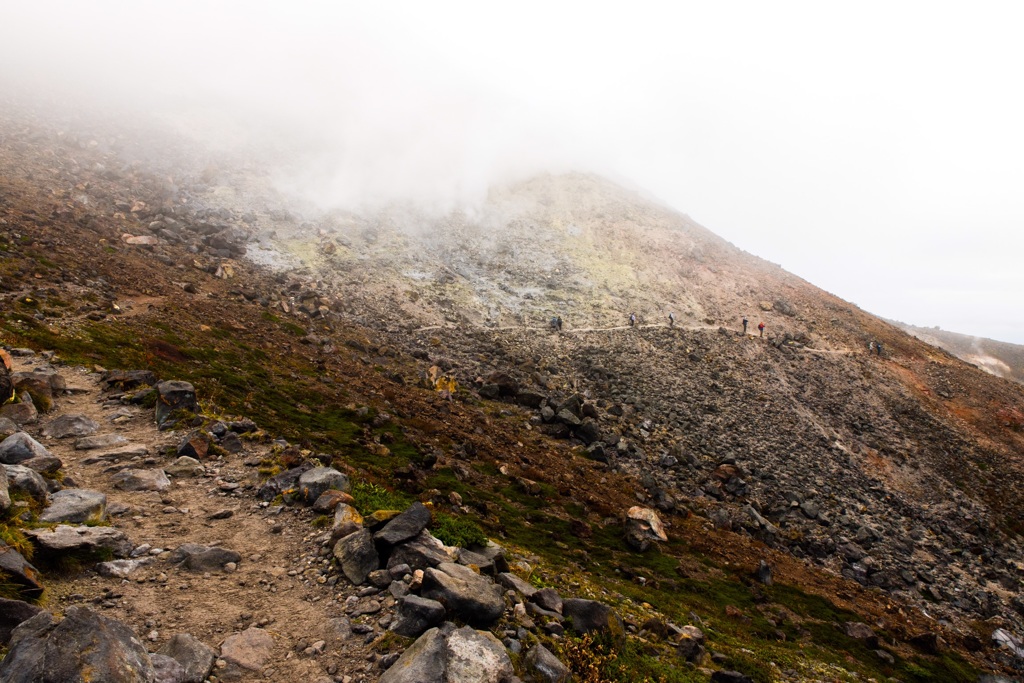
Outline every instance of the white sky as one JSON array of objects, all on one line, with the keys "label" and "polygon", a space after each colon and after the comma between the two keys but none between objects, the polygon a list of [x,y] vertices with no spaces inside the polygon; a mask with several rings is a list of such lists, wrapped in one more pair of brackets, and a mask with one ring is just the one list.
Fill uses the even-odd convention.
[{"label": "white sky", "polygon": [[1015,2],[510,2],[79,2],[0,0],[0,75],[56,84],[157,112],[184,107],[225,116],[234,132],[258,130],[265,136],[299,137],[319,162],[289,181],[296,189],[325,202],[351,204],[371,198],[407,197],[450,203],[479,197],[489,183],[544,168],[594,170],[644,188],[741,247],[881,316],[1024,344],[1024,95],[1024,4]]}]

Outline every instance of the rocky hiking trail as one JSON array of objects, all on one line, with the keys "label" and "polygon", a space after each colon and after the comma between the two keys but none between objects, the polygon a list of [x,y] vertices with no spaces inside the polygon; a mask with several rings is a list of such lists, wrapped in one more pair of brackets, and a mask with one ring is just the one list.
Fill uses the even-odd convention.
[{"label": "rocky hiking trail", "polygon": [[[43,445],[64,463],[65,480],[80,488],[106,493],[110,526],[126,534],[132,546],[131,557],[106,570],[122,576],[102,576],[89,572],[47,584],[47,606],[62,611],[74,605],[87,605],[130,625],[154,652],[178,633],[186,632],[215,649],[250,627],[258,627],[270,638],[245,638],[255,641],[236,662],[227,662],[222,680],[333,680],[366,680],[369,652],[364,635],[354,634],[336,597],[347,598],[336,588],[317,583],[323,563],[320,542],[310,538],[308,520],[291,520],[295,510],[258,503],[249,489],[255,468],[245,462],[258,462],[267,446],[248,444],[242,453],[194,467],[195,475],[180,466],[174,479],[138,483],[144,488],[163,489],[131,491],[118,487],[117,474],[136,467],[151,472],[167,467],[179,457],[166,455],[182,441],[180,431],[159,432],[150,409],[124,405],[101,392],[99,375],[80,368],[59,369],[72,393],[58,400],[58,410],[40,420],[43,429],[62,416],[80,416],[100,425],[91,438],[111,437],[115,447],[76,450],[82,438],[48,438],[37,435]],[[174,567],[169,558],[172,551],[188,543],[222,547],[242,556],[226,569],[214,564],[198,572]],[[14,366],[28,372],[44,361],[30,358]]]}]

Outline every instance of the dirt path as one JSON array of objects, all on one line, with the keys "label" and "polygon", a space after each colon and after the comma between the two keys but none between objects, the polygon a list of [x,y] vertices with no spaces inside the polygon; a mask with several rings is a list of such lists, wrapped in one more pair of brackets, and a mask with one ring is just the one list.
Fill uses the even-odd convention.
[{"label": "dirt path", "polygon": [[[113,489],[112,474],[125,467],[156,468],[175,460],[174,449],[184,436],[181,432],[158,432],[151,411],[108,400],[101,394],[97,375],[80,368],[59,369],[75,393],[60,398],[56,409],[27,430],[63,461],[67,482],[107,493],[111,524],[127,533],[134,545],[169,550],[187,542],[226,547],[243,555],[235,572],[195,573],[173,567],[162,553],[125,579],[103,578],[90,569],[72,576],[47,580],[47,607],[58,612],[73,604],[97,603],[106,613],[131,625],[153,651],[177,632],[188,632],[216,650],[225,638],[250,626],[263,626],[275,639],[273,655],[261,672],[243,671],[240,677],[225,676],[222,680],[332,681],[374,681],[379,671],[362,635],[352,634],[344,603],[356,590],[342,578],[333,589],[321,574],[327,559],[320,557],[328,532],[313,530],[309,511],[268,507],[255,501],[256,466],[267,446],[247,444],[243,453],[205,462],[206,474],[193,478],[174,479],[168,492],[127,492]],[[82,414],[101,424],[97,434],[116,433],[148,449],[148,455],[121,462],[96,458],[104,451],[75,451],[73,439],[49,439],[39,436],[40,429],[59,414]],[[324,640],[324,653],[304,654],[303,649]],[[29,369],[42,361],[19,359],[15,369]],[[212,514],[229,512],[226,519],[211,519]],[[360,623],[375,625],[369,616]]]}]

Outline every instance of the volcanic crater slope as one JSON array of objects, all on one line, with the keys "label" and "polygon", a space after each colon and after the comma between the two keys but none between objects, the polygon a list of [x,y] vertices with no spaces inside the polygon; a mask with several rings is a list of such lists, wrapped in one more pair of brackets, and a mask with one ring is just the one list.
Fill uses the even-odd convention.
[{"label": "volcanic crater slope", "polygon": [[[70,625],[91,619],[78,607],[96,605],[146,638],[155,655],[179,628],[218,650],[218,679],[401,680],[415,654],[477,648],[502,663],[488,673],[451,680],[544,679],[541,647],[577,675],[606,680],[976,680],[980,671],[1010,673],[1019,665],[1021,532],[1022,387],[997,379],[730,245],[684,216],[600,178],[582,174],[544,176],[494,191],[481,207],[442,216],[403,205],[363,214],[302,208],[272,191],[267,175],[169,136],[59,118],[11,104],[0,134],[0,233],[3,344],[27,349],[16,370],[66,378],[50,399],[5,408],[61,462],[38,461],[46,490],[28,500],[22,471],[3,522],[4,542],[28,555],[56,490],[88,484],[121,505],[99,527],[128,533],[134,554],[142,545],[172,554],[191,543],[239,545],[241,556],[203,573],[182,574],[158,553],[131,578],[98,574],[94,556],[43,569],[47,608]],[[477,582],[441,558],[402,577],[357,559],[390,557],[380,526],[416,501],[427,503],[432,533],[449,543],[446,558],[512,577],[479,584],[487,620],[444,591]],[[149,371],[155,380],[187,380],[200,401],[159,432],[141,391],[101,391],[101,370]],[[42,433],[58,415],[78,411],[147,448],[97,461]],[[333,493],[325,515],[291,489],[286,474],[330,468],[350,482],[352,501]],[[173,473],[165,492],[124,493],[123,468]],[[455,621],[413,645],[391,626],[417,616],[425,627],[438,612]],[[599,611],[613,628],[587,636],[581,611]],[[174,466],[180,452],[197,456],[196,481]],[[505,547],[502,561],[487,560],[485,537]],[[231,597],[202,603],[177,597],[207,594]],[[241,667],[240,646],[263,655]]]}]

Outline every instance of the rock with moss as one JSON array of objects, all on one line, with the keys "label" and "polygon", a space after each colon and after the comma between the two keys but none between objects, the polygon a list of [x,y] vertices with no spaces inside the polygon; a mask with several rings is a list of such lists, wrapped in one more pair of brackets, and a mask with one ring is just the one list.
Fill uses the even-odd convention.
[{"label": "rock with moss", "polygon": [[78,524],[103,522],[105,515],[107,496],[99,491],[84,489],[64,489],[53,494],[50,498],[50,503],[39,516],[39,521],[47,523],[71,523]]},{"label": "rock with moss", "polygon": [[430,525],[431,517],[430,511],[421,503],[417,502],[403,512],[392,519],[379,531],[374,534],[374,541],[389,546],[394,546],[414,538]]},{"label": "rock with moss", "polygon": [[33,402],[30,394],[26,392],[18,393],[16,402],[0,406],[0,417],[8,419],[16,424],[20,426],[35,423],[38,418],[38,412]]},{"label": "rock with moss", "polygon": [[155,420],[161,429],[169,428],[182,416],[188,414],[195,414],[199,412],[199,407],[195,390],[193,385],[184,381],[170,380],[161,382],[155,385],[157,397],[155,408]]},{"label": "rock with moss", "polygon": [[12,375],[16,391],[20,393],[25,392],[31,395],[34,405],[40,412],[47,413],[54,408],[54,392],[49,377],[41,373],[29,372],[19,372]]},{"label": "rock with moss", "polygon": [[16,550],[0,539],[0,571],[7,576],[9,580],[15,584],[20,595],[30,599],[36,599],[42,594],[43,588],[39,571]]},{"label": "rock with moss", "polygon": [[620,616],[609,606],[597,601],[577,598],[563,600],[562,607],[562,614],[571,625],[572,629],[581,635],[592,632],[609,637],[620,647],[625,641],[625,633],[624,624]]},{"label": "rock with moss", "polygon": [[9,652],[0,665],[0,679],[6,683],[53,683],[68,681],[103,681],[107,683],[154,683],[156,676],[150,657],[138,636],[125,624],[97,613],[84,606],[70,606],[63,620],[56,622],[48,612],[41,612],[23,623],[14,631]]},{"label": "rock with moss", "polygon": [[8,487],[10,491],[15,492],[19,491],[25,493],[38,502],[45,504],[48,496],[49,488],[46,480],[36,471],[20,465],[0,465],[0,468],[5,468],[8,481]]},{"label": "rock with moss", "polygon": [[541,644],[537,644],[527,652],[524,658],[524,664],[528,671],[532,673],[537,681],[545,683],[566,683],[572,679],[572,675],[569,669],[549,650]]}]

